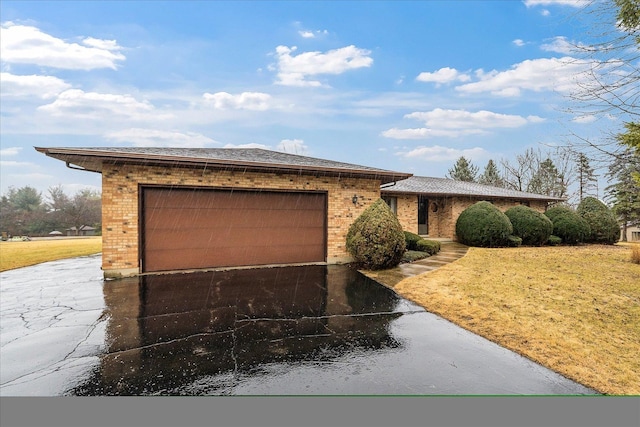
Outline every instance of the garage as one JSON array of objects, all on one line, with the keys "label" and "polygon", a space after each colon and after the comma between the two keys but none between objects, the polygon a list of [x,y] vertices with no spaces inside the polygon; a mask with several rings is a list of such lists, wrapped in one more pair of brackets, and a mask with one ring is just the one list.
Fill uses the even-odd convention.
[{"label": "garage", "polygon": [[151,272],[235,266],[326,262],[327,196],[326,192],[263,191],[249,190],[160,187],[143,187],[141,204],[142,256],[142,272]]}]

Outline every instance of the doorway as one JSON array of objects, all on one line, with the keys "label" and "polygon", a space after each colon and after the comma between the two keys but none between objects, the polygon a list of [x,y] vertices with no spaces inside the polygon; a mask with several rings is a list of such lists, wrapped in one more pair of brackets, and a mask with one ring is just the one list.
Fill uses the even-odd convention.
[{"label": "doorway", "polygon": [[418,235],[428,235],[429,233],[428,219],[429,213],[429,199],[425,196],[420,195],[418,198]]}]

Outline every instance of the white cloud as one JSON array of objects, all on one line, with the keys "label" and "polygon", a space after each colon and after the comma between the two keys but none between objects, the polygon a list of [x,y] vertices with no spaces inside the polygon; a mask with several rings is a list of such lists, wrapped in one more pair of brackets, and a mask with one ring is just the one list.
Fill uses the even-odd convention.
[{"label": "white cloud", "polygon": [[256,148],[269,150],[271,149],[270,147],[263,144],[253,143],[248,143],[246,144],[227,144],[222,148]]},{"label": "white cloud", "polygon": [[107,94],[92,92],[87,92],[77,89],[71,89],[60,93],[53,103],[38,107],[38,110],[46,112],[58,117],[67,116],[78,119],[97,119],[102,120],[115,117],[122,119],[135,120],[151,119],[158,120],[166,119],[173,116],[166,114],[160,114],[154,111],[154,106],[147,101],[139,101],[130,95]]},{"label": "white cloud", "polygon": [[475,112],[471,112],[464,110],[447,110],[438,108],[428,112],[414,112],[403,116],[406,118],[419,120],[424,122],[425,127],[404,129],[393,128],[383,132],[383,136],[396,139],[424,139],[432,137],[448,137],[452,138],[477,134],[485,134],[489,130],[499,128],[515,128],[523,126],[529,123],[538,123],[545,120],[537,116],[521,117],[523,116],[501,114],[483,110]]},{"label": "white cloud", "polygon": [[550,43],[546,43],[540,46],[543,51],[555,52],[567,55],[575,53],[579,50],[588,48],[587,46],[581,43],[573,43],[568,41],[566,37],[562,36],[556,36]]},{"label": "white cloud", "polygon": [[461,73],[457,70],[453,68],[448,67],[444,67],[432,73],[430,72],[421,72],[416,78],[417,81],[426,82],[433,82],[438,84],[438,85],[455,81],[465,82],[470,80],[472,78],[467,74]]},{"label": "white cloud", "polygon": [[297,32],[301,37],[306,38],[315,38],[323,35],[327,35],[329,31],[325,30],[318,30],[314,31],[306,30],[301,30]]},{"label": "white cloud", "polygon": [[216,109],[243,109],[259,111],[263,111],[269,108],[269,102],[271,98],[269,94],[257,92],[245,92],[235,95],[230,94],[226,92],[219,92],[215,93],[206,93],[202,96],[206,101],[211,102]]},{"label": "white cloud", "polygon": [[435,145],[437,146],[420,146],[410,151],[405,152],[401,151],[395,154],[399,156],[410,159],[416,159],[435,162],[450,161],[455,160],[462,156],[471,159],[475,159],[487,157],[488,152],[482,148],[478,147],[467,149],[458,149]]},{"label": "white cloud", "polygon": [[5,167],[33,167],[37,166],[33,163],[29,162],[14,161],[10,161],[0,160],[0,166]]},{"label": "white cloud", "polygon": [[14,156],[19,154],[23,147],[6,147],[8,148],[4,148],[0,149],[0,156]]},{"label": "white cloud", "polygon": [[516,46],[521,47],[525,45],[526,43],[521,39],[516,39],[512,41],[512,45],[513,44]]},{"label": "white cloud", "polygon": [[197,147],[195,148],[221,144],[216,141],[199,133],[170,131],[153,129],[133,128],[109,133],[105,135],[107,139],[122,143],[130,143],[137,147],[160,147],[164,146],[175,147]]},{"label": "white cloud", "polygon": [[277,150],[292,154],[305,155],[308,151],[308,147],[305,145],[303,140],[299,139],[283,139],[276,147]]},{"label": "white cloud", "polygon": [[505,97],[515,97],[520,95],[522,90],[541,91],[551,91],[555,90],[564,93],[569,93],[576,88],[576,84],[580,74],[588,70],[590,66],[589,62],[576,59],[569,57],[561,58],[544,58],[529,60],[516,64],[506,71],[497,71],[485,72],[481,70],[476,71],[476,76],[480,81],[464,84],[456,87],[456,90],[465,93],[480,93],[489,92],[494,95]]},{"label": "white cloud", "polygon": [[546,6],[556,5],[563,6],[569,6],[579,8],[587,5],[593,0],[524,0],[525,7]]},{"label": "white cloud", "polygon": [[104,40],[88,37],[83,40],[81,44],[68,42],[45,33],[36,27],[5,22],[0,28],[0,48],[2,52],[2,61],[8,63],[27,64],[64,69],[74,69],[89,70],[101,68],[107,68],[116,69],[119,62],[126,59],[124,55],[118,51],[122,49],[114,40]]},{"label": "white cloud", "polygon": [[45,99],[54,97],[65,90],[71,88],[71,85],[60,79],[52,76],[32,75],[16,75],[4,72],[0,74],[0,80],[2,83],[2,96],[19,97],[39,97]]},{"label": "white cloud", "polygon": [[374,60],[370,57],[371,51],[350,46],[328,51],[324,53],[315,51],[301,53],[297,55],[292,55],[298,47],[277,46],[275,55],[277,59],[277,84],[288,86],[307,86],[318,87],[323,85],[320,81],[308,78],[324,74],[337,75],[350,70],[371,66]]},{"label": "white cloud", "polygon": [[593,115],[582,115],[584,116],[579,116],[574,118],[571,122],[582,124],[586,124],[591,123],[597,120],[597,117]]}]

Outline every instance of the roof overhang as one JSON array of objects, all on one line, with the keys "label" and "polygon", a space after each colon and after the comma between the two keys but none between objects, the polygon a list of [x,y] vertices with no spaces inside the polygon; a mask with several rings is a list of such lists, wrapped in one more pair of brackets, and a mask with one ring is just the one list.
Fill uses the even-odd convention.
[{"label": "roof overhang", "polygon": [[409,178],[412,174],[369,168],[359,169],[356,164],[349,168],[341,167],[306,165],[254,161],[208,158],[189,156],[127,152],[122,152],[107,150],[78,148],[42,147],[33,147],[39,152],[56,159],[63,161],[70,168],[100,173],[105,165],[132,165],[186,168],[197,168],[252,172],[295,174],[307,174],[321,176],[333,176],[372,179],[380,180],[381,184],[385,184]]}]

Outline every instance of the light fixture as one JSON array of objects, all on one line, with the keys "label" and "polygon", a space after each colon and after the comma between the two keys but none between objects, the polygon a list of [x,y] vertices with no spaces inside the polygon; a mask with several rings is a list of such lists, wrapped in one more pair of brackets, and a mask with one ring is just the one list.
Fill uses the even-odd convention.
[{"label": "light fixture", "polygon": [[354,194],[353,198],[352,196],[352,201],[354,205],[357,205],[358,200],[358,196]]}]

